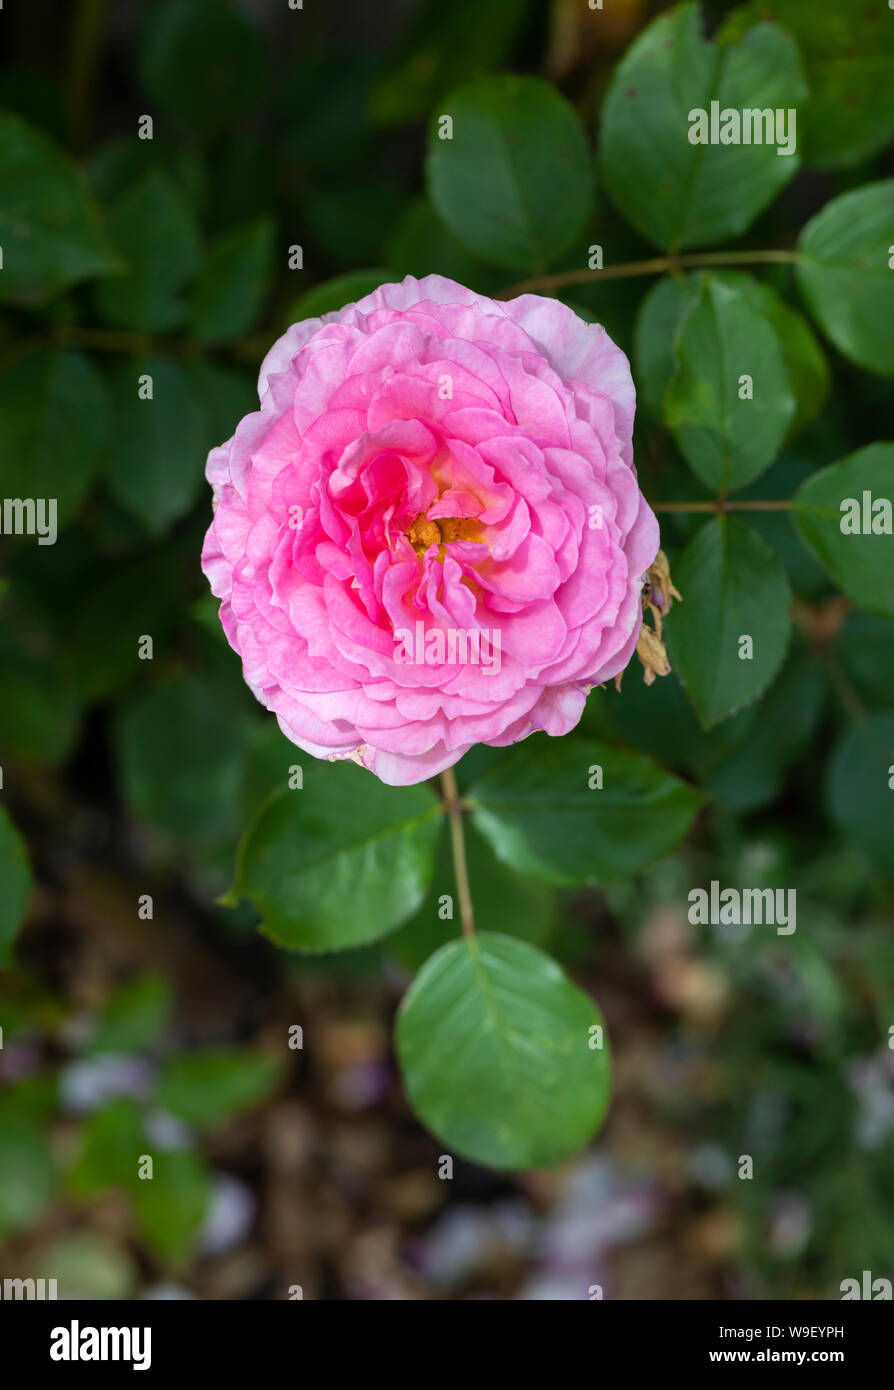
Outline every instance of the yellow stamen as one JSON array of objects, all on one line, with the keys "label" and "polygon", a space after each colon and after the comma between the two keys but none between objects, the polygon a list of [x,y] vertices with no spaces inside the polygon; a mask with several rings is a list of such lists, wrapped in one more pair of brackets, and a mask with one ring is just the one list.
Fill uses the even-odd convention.
[{"label": "yellow stamen", "polygon": [[439,546],[439,559],[444,559],[444,546],[454,541],[461,540],[479,541],[482,539],[480,526],[475,518],[463,517],[446,517],[436,521],[421,513],[409,527],[405,534],[419,557],[422,558],[431,545]]}]

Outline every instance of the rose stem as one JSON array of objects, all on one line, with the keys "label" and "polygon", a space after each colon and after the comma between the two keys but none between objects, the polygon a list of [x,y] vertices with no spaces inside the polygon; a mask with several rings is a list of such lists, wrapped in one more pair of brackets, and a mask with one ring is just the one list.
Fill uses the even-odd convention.
[{"label": "rose stem", "polygon": [[453,769],[450,768],[441,773],[440,777],[445,807],[449,819],[451,843],[463,934],[469,937],[474,935],[474,917],[466,857],[462,821],[462,806]]}]

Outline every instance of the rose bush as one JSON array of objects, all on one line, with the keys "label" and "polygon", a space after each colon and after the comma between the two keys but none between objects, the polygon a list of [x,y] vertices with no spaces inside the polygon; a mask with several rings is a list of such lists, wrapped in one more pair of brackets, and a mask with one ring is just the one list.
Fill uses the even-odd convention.
[{"label": "rose bush", "polygon": [[[229,441],[209,454],[207,472],[216,503],[202,558],[229,641],[242,658],[246,682],[293,742],[315,757],[356,759],[390,785],[417,783],[453,765],[473,744],[509,745],[538,730],[561,736],[578,724],[589,689],[623,671],[636,646],[642,619],[642,584],[660,544],[657,521],[638,488],[631,446],[635,394],[627,359],[606,334],[558,301],[528,294],[500,303],[439,275],[387,285],[341,311],[294,324],[267,354],[259,377],[260,410],[244,418]],[[439,647],[437,633],[455,637]]]},{"label": "rose bush", "polygon": [[[894,108],[864,74],[894,72],[894,32],[873,0],[836,4],[563,5],[558,28],[529,0],[483,9],[477,0],[376,6],[373,45],[359,3],[299,8],[216,0],[154,0],[103,26],[95,4],[72,5],[71,66],[53,25],[12,25],[9,74],[0,71],[0,610],[0,965],[1,987],[0,1237],[12,1233],[17,1264],[55,1272],[69,1232],[80,1243],[117,1187],[122,1263],[186,1278],[185,1251],[203,1249],[222,1147],[199,1134],[267,1089],[271,1073],[248,1040],[288,1066],[239,1168],[267,1192],[268,1123],[295,1107],[320,1121],[303,1201],[312,1203],[354,1124],[412,1175],[450,1155],[502,1170],[552,1165],[579,1150],[605,1117],[617,1053],[620,1113],[601,1156],[623,1159],[631,1101],[662,1149],[722,1149],[784,1095],[792,1112],[765,1143],[744,1203],[688,1161],[676,1195],[697,1220],[707,1198],[736,1205],[743,1257],[701,1287],[837,1294],[843,1271],[886,1268],[894,1135],[885,1102],[894,963],[888,921],[894,856],[894,568],[891,564],[894,376]],[[693,888],[797,891],[803,935],[687,930]],[[53,1110],[65,1069],[114,1052],[150,1068],[161,1089],[120,1097],[81,1120]],[[787,142],[691,144],[692,111],[784,113]],[[197,559],[212,511],[202,471],[211,448],[218,505],[205,562],[253,688],[312,757],[299,752],[246,690]],[[141,1101],[188,1124],[191,1145],[159,1156],[153,1183],[133,1182],[147,1144]],[[634,364],[639,481],[662,525],[662,550],[630,464],[633,391],[623,355],[577,315],[603,323]],[[409,1106],[435,1137],[428,1149],[399,1102],[386,1034],[399,985],[409,974],[393,1047]],[[367,1212],[379,1229],[390,1169],[372,1164]],[[356,1243],[334,1222],[348,1297],[356,1295]],[[277,1287],[276,1261],[247,1275],[256,1297]],[[647,675],[611,685],[635,643]],[[307,1278],[334,1292],[337,1261],[321,1249],[324,1270]],[[436,1233],[447,1198],[411,1219]],[[457,1198],[496,1190],[458,1173]],[[266,365],[259,410],[256,365],[289,323]],[[783,1231],[794,1200],[801,1256]],[[433,1294],[487,1293],[480,1279]],[[140,977],[153,956],[167,980]]]}]

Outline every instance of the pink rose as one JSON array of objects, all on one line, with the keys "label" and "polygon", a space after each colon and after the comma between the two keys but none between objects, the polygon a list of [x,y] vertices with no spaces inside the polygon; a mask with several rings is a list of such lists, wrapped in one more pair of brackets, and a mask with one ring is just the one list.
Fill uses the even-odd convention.
[{"label": "pink rose", "polygon": [[636,397],[627,360],[600,326],[587,325],[559,301],[526,294],[507,302],[492,301],[438,275],[386,285],[341,311],[293,325],[267,354],[259,377],[260,411],[243,418],[230,442],[210,452],[207,467],[216,507],[201,558],[228,638],[242,659],[246,681],[292,742],[317,758],[354,758],[390,785],[414,784],[452,766],[474,743],[507,746],[538,730],[561,736],[578,724],[588,690],[621,672],[634,652],[642,619],[641,587],[660,544],[657,521],[638,489],[630,445]]}]

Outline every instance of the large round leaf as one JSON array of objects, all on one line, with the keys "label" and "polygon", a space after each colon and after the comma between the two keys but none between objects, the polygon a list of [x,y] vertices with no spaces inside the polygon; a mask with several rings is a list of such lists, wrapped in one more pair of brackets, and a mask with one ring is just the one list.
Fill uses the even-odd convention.
[{"label": "large round leaf", "polygon": [[591,159],[584,132],[573,109],[551,85],[537,78],[506,76],[480,78],[444,98],[439,111],[453,119],[452,138],[439,139],[439,115],[433,119],[427,168],[430,195],[443,221],[470,249],[491,263],[523,271],[542,269],[575,240],[590,210],[592,191]]},{"label": "large round leaf", "polygon": [[281,945],[309,951],[338,950],[377,939],[407,919],[420,906],[433,871],[441,805],[426,786],[390,787],[351,763],[305,765],[302,787],[279,793],[263,807],[241,845],[232,897],[247,896],[259,907],[266,932]]},{"label": "large round leaf", "polygon": [[713,101],[722,110],[796,109],[806,94],[797,51],[791,39],[775,26],[763,24],[751,30],[739,44],[718,45],[704,40],[699,6],[690,3],[657,18],[634,43],[614,73],[603,108],[600,142],[601,163],[606,186],[620,211],[641,234],[664,249],[708,245],[742,233],[798,169],[797,151],[779,156],[776,143],[698,144],[690,143],[690,111],[699,109],[709,113]]},{"label": "large round leaf", "polygon": [[894,271],[890,266],[894,236],[894,178],[861,187],[831,200],[804,228],[798,246],[797,276],[802,295],[825,333],[843,354],[859,365],[885,375],[894,375],[894,334],[890,331],[894,315]]},{"label": "large round leaf", "polygon": [[397,1051],[408,1096],[417,1114],[445,1145],[475,1162],[494,1168],[520,1169],[554,1165],[586,1144],[606,1112],[610,1087],[609,1050],[599,1014],[591,999],[574,986],[556,963],[530,944],[498,934],[485,933],[444,945],[423,968],[402,1002],[397,1022]]},{"label": "large round leaf", "polygon": [[499,858],[517,870],[559,885],[593,884],[639,871],[668,851],[688,831],[701,801],[698,792],[641,755],[578,738],[549,739],[535,736],[513,751],[473,785],[467,794],[475,825],[488,840]]}]

